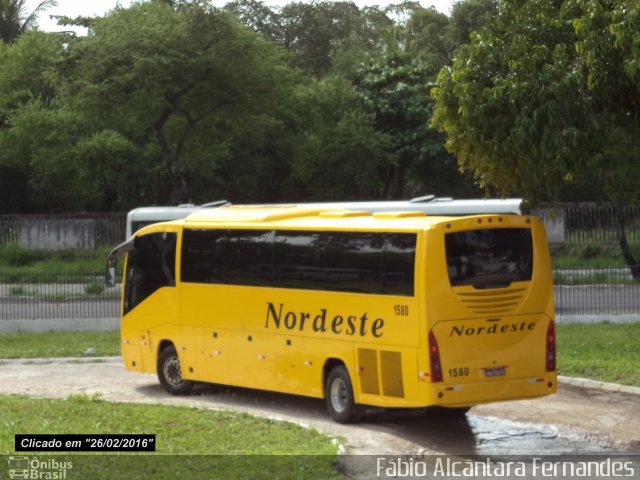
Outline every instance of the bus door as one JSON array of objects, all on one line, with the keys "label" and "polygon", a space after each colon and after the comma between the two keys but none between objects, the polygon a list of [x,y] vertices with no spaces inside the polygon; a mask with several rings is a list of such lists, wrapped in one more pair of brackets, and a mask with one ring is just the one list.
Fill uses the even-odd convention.
[{"label": "bus door", "polygon": [[128,254],[125,270],[125,283],[123,295],[121,330],[123,346],[122,351],[126,367],[131,370],[155,371],[155,352],[159,338],[170,338],[175,342],[176,325],[179,319],[179,311],[178,298],[175,287],[175,266],[177,234],[173,232],[158,232],[135,237],[132,250]]}]

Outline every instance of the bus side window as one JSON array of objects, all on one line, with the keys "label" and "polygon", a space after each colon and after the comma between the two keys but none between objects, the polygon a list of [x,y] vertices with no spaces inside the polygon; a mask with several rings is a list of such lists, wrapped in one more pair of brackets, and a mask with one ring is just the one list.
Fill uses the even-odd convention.
[{"label": "bus side window", "polygon": [[226,283],[235,285],[270,286],[272,282],[273,248],[273,231],[247,230],[232,230],[227,233],[226,246],[226,264],[224,276]]},{"label": "bus side window", "polygon": [[327,278],[326,289],[332,290],[362,293],[380,293],[380,278],[382,263],[382,251],[384,244],[383,234],[372,232],[332,232],[328,235],[326,250],[326,266]]},{"label": "bus side window", "polygon": [[278,288],[325,289],[325,271],[324,258],[321,246],[321,235],[317,232],[293,231],[276,231],[274,236],[273,285]]},{"label": "bus side window", "polygon": [[184,282],[197,283],[225,283],[225,269],[226,247],[227,230],[199,230],[185,229],[183,235],[181,280]]},{"label": "bus side window", "polygon": [[137,237],[134,250],[129,253],[127,265],[124,310],[125,315],[158,289],[167,286],[175,286],[175,276],[176,234],[163,232]]},{"label": "bus side window", "polygon": [[383,257],[382,290],[381,293],[408,296],[414,296],[414,277],[416,245],[416,235],[408,233],[389,233],[385,235],[386,239]]}]

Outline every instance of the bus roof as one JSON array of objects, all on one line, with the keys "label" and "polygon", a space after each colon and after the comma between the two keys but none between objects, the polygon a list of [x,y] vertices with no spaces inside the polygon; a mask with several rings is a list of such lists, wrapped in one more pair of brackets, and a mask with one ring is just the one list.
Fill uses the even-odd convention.
[{"label": "bus roof", "polygon": [[[310,203],[245,205],[236,205],[235,207],[245,209],[258,209],[273,208],[283,212],[283,208],[290,209],[294,206],[318,212],[323,211],[350,210],[354,212],[367,212],[371,213],[394,212],[405,212],[421,212],[427,215],[450,216],[464,216],[482,214],[521,214],[522,200],[517,198],[503,199],[468,199],[458,200],[446,197],[437,197],[429,195],[408,200],[370,201],[316,202]],[[229,215],[236,216],[235,221],[242,221],[238,210],[232,210],[233,213],[223,213],[210,215],[210,212],[218,212],[222,208],[233,205],[225,200],[220,200],[202,205],[196,205],[190,204],[175,206],[140,207],[130,211],[127,216],[127,225],[126,238],[130,237],[138,228],[148,224],[182,219],[195,213],[194,219],[200,219],[204,221],[233,221]],[[244,221],[248,221],[249,214],[245,212]],[[271,213],[270,221],[274,220],[275,213]],[[219,218],[222,220],[204,220],[208,218]]]},{"label": "bus roof", "polygon": [[431,196],[415,198],[411,200],[387,201],[366,201],[305,203],[304,206],[327,209],[332,208],[340,208],[371,212],[398,211],[416,211],[423,212],[429,215],[469,215],[495,213],[499,214],[504,213],[521,214],[522,199],[515,198],[505,199],[466,199],[458,200],[449,198]]},{"label": "bus roof", "polygon": [[306,204],[302,206],[294,205],[231,206],[214,209],[201,209],[189,215],[184,221],[184,226],[188,228],[204,227],[209,228],[230,225],[236,227],[246,226],[250,228],[262,225],[272,227],[323,228],[357,228],[377,230],[382,229],[419,230],[444,221],[451,220],[450,216],[429,216],[421,211],[391,211],[371,212],[332,208],[314,208]]}]

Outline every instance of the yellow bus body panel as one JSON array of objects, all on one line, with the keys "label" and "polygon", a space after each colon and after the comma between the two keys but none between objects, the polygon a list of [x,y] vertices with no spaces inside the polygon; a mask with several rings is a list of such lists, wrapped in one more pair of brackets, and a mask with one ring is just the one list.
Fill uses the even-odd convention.
[{"label": "yellow bus body panel", "polygon": [[[182,376],[186,379],[324,398],[325,365],[335,361],[344,364],[352,381],[356,403],[383,407],[470,406],[479,403],[541,396],[556,392],[556,373],[545,371],[546,335],[554,314],[549,255],[543,223],[530,216],[500,215],[446,218],[411,215],[368,216],[343,218],[311,212],[296,216],[282,209],[269,216],[269,210],[245,209],[241,215],[218,208],[212,213],[200,212],[185,220],[143,228],[136,235],[167,231],[177,232],[176,286],[159,289],[122,318],[123,357],[127,370],[154,373],[161,342],[173,343],[180,358]],[[180,282],[180,256],[183,228],[212,229],[254,229],[412,232],[417,234],[414,293],[412,297],[280,288]],[[478,290],[469,286],[452,287],[449,282],[443,236],[448,232],[482,228],[519,228],[531,228],[534,253],[532,281],[514,282],[506,288]],[[443,382],[431,382],[428,332],[433,331],[440,351]]]}]

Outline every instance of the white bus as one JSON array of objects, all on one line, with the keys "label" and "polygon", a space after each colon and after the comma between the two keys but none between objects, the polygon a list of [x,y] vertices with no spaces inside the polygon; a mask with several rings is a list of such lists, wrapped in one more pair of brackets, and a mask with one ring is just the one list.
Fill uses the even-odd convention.
[{"label": "white bus", "polygon": [[181,219],[202,208],[213,208],[230,205],[229,201],[221,200],[201,205],[187,204],[183,204],[176,206],[159,206],[139,207],[128,212],[126,222],[126,238],[130,238],[137,230],[148,225],[161,222]]},{"label": "white bus", "polygon": [[[388,201],[358,201],[297,203],[297,205],[313,208],[328,209],[345,209],[370,213],[388,211],[416,211],[423,212],[429,215],[452,216],[483,214],[522,214],[522,199],[513,198],[509,199],[465,199],[459,200],[448,197],[437,197],[433,195],[429,195],[408,200]],[[155,223],[185,218],[192,213],[203,208],[214,208],[232,205],[226,199],[200,205],[186,204],[175,206],[162,206],[140,207],[130,211],[127,216],[126,233],[126,238],[130,238],[136,231],[145,226]],[[282,204],[274,204],[274,206],[282,206]]]}]

